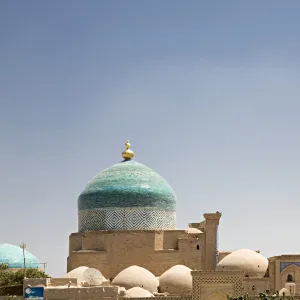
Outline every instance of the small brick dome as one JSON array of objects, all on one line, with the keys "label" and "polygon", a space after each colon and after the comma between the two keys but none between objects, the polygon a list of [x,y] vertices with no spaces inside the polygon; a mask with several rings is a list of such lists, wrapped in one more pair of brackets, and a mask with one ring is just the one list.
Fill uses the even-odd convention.
[{"label": "small brick dome", "polygon": [[145,289],[150,292],[152,293],[157,292],[158,282],[157,278],[151,272],[144,268],[137,266],[132,266],[125,269],[118,274],[113,280],[111,284],[116,286],[120,286],[129,289],[136,287],[139,287]]},{"label": "small brick dome", "polygon": [[154,297],[154,295],[147,290],[144,289],[140,287],[135,287],[126,291],[126,296],[128,296],[130,298],[145,298]]},{"label": "small brick dome", "polygon": [[261,254],[251,250],[246,249],[242,249],[233,252],[228,255],[221,260],[217,265],[217,270],[221,271],[232,270],[240,270],[245,272],[245,276],[250,277],[264,277],[266,273],[268,266],[268,259],[261,255]]},{"label": "small brick dome", "polygon": [[193,270],[183,265],[176,265],[171,268],[162,274],[159,278],[159,289],[161,293],[167,292],[171,294],[175,294],[186,295],[190,294],[192,291],[192,278],[191,271]]}]

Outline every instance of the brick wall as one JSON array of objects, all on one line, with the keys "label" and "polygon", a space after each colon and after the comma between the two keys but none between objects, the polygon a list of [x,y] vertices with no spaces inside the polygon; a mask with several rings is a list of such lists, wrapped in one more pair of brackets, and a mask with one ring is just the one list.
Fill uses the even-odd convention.
[{"label": "brick wall", "polygon": [[[155,275],[159,276],[174,265],[182,264],[193,269],[201,269],[203,258],[201,254],[204,239],[200,237],[203,233],[198,235],[190,234],[183,230],[172,230],[164,231],[146,230],[140,231],[100,231],[81,233],[75,233],[70,235],[70,254],[68,260],[68,271],[81,266],[93,267],[99,269],[106,278],[113,278],[121,271],[129,266],[136,265],[146,268]],[[199,244],[199,249],[196,248]]]}]

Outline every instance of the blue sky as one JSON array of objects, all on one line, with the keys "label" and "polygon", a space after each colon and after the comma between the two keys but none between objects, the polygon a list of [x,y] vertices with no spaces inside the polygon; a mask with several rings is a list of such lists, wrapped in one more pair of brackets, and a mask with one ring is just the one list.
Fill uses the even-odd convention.
[{"label": "blue sky", "polygon": [[0,183],[1,198],[0,243],[19,244],[24,241],[30,251],[48,263],[48,273],[58,277],[65,273],[69,233],[77,231],[77,197],[91,178],[103,169],[119,161],[126,139],[130,139],[137,160],[152,168],[165,177],[177,193],[178,201],[177,210],[178,228],[186,228],[188,223],[200,221],[204,212],[222,211],[219,244],[222,251],[242,248],[259,249],[266,257],[284,253],[299,253],[300,243],[296,238],[299,225],[300,195],[300,163],[299,158],[300,98],[300,38],[299,1],[170,1],[120,1],[79,1],[75,0],[55,1],[7,1],[0,1],[0,124],[1,128]]}]

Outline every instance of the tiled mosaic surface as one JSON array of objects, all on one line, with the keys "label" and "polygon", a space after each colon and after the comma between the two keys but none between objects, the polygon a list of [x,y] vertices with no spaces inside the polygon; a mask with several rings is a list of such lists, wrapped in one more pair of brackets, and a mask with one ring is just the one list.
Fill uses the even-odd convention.
[{"label": "tiled mosaic surface", "polygon": [[300,267],[300,262],[280,262],[280,272],[281,272],[287,267],[291,265],[295,265],[299,267]]},{"label": "tiled mosaic surface", "polygon": [[176,211],[167,211],[148,208],[109,208],[107,209],[82,210],[78,212],[78,217],[79,221],[78,228],[79,232],[85,231],[102,230],[136,230],[159,229],[176,229]]},{"label": "tiled mosaic surface", "polygon": [[[23,249],[17,246],[8,244],[1,244],[0,247],[0,264],[7,264],[9,268],[24,268],[24,264]],[[25,256],[26,268],[39,268],[40,266],[39,260],[33,255],[29,252],[25,250]]]},{"label": "tiled mosaic surface", "polygon": [[161,210],[172,211],[176,209],[176,197],[174,191],[170,186],[161,176],[151,169],[141,164],[134,161],[126,161],[117,164],[99,173],[94,179],[90,181],[85,189],[78,198],[78,211],[89,209],[119,207],[147,207],[160,208]]}]

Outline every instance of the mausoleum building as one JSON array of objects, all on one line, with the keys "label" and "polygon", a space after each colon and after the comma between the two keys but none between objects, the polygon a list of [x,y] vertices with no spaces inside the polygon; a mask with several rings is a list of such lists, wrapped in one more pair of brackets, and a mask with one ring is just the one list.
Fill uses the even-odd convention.
[{"label": "mausoleum building", "polygon": [[[175,300],[227,300],[228,294],[237,297],[244,295],[255,296],[262,292],[281,296],[296,295],[300,294],[300,255],[283,255],[266,258],[257,251],[246,249],[222,252],[218,248],[218,228],[222,214],[218,212],[203,214],[203,221],[187,224],[186,229],[176,229],[176,195],[167,181],[151,169],[133,160],[134,154],[127,140],[125,151],[122,153],[123,161],[112,166],[101,172],[89,182],[78,198],[78,231],[71,234],[69,238],[69,253],[67,265],[67,273],[63,279],[50,279],[45,281],[47,299],[94,299],[153,298]],[[30,282],[23,283],[28,287]],[[57,287],[59,281],[62,286]]]}]

